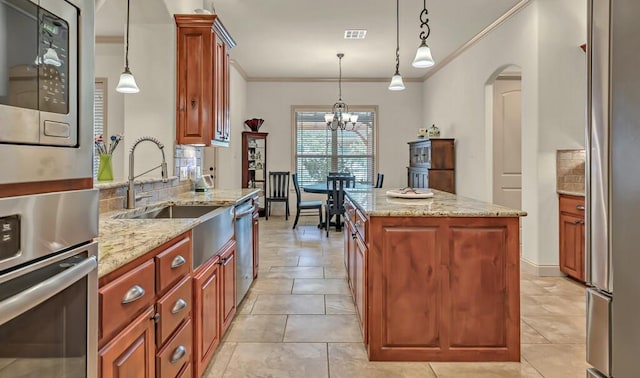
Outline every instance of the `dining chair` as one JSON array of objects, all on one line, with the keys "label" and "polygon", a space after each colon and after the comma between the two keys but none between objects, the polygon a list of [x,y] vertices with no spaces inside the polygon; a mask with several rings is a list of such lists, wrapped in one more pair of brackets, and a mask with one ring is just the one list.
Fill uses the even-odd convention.
[{"label": "dining chair", "polygon": [[330,172],[329,171],[328,176],[343,176],[347,177],[352,176],[350,172],[339,172],[335,171],[337,172]]},{"label": "dining chair", "polygon": [[[296,195],[296,215],[294,223],[292,228],[295,229],[302,211],[309,210],[317,210],[319,217],[319,222],[318,227],[321,227],[323,224],[322,205],[322,201],[318,200],[312,201],[301,201],[301,195],[300,188],[297,177],[297,174],[292,174],[292,178]],[[311,215],[310,213],[306,215]]]},{"label": "dining chair", "polygon": [[269,171],[269,177],[268,194],[265,198],[265,218],[267,221],[270,214],[272,202],[285,202],[285,220],[288,220],[288,216],[290,215],[289,206],[289,180],[290,172],[286,171],[279,172],[275,171],[273,172]]},{"label": "dining chair", "polygon": [[381,173],[377,173],[377,178],[376,183],[374,187],[375,188],[382,188],[383,184],[384,176],[385,175]]},{"label": "dining chair", "polygon": [[351,188],[355,187],[355,176],[327,176],[327,186],[328,194],[325,209],[325,221],[326,233],[327,238],[331,219],[335,214],[336,218],[335,223],[336,229],[340,229],[341,226],[340,217],[344,212],[344,188]]}]

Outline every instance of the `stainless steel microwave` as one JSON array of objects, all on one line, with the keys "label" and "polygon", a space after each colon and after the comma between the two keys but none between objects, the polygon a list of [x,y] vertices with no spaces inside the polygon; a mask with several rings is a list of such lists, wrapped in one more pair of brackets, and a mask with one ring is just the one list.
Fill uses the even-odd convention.
[{"label": "stainless steel microwave", "polygon": [[0,0],[0,143],[71,147],[78,147],[78,66],[79,62],[78,49],[78,37],[79,9],[64,0]]}]

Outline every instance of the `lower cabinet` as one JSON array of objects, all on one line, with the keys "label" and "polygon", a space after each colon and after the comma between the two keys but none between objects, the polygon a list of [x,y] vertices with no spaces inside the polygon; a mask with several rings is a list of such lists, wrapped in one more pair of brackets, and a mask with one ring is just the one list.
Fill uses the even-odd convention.
[{"label": "lower cabinet", "polygon": [[219,306],[220,278],[219,257],[216,256],[204,265],[198,268],[194,275],[194,326],[195,330],[194,339],[194,360],[196,377],[202,376],[220,341],[220,315]]},{"label": "lower cabinet", "polygon": [[221,334],[224,334],[230,325],[236,312],[236,246],[235,241],[232,241],[222,248],[219,254],[220,258],[221,280],[221,297],[222,323]]},{"label": "lower cabinet", "polygon": [[362,231],[365,228],[366,218],[359,215],[351,204],[346,204],[345,229],[345,264],[349,284],[361,325],[363,334],[363,339],[366,345],[368,338],[367,315],[366,305],[367,301],[367,288],[366,273],[367,275],[366,263],[368,250],[363,233],[353,222],[354,218],[363,225]]},{"label": "lower cabinet", "polygon": [[584,198],[573,196],[561,195],[559,201],[560,205],[559,226],[559,263],[561,271],[571,277],[585,283],[585,241]]},{"label": "lower cabinet", "polygon": [[155,351],[155,330],[154,317],[155,311],[153,307],[148,307],[142,314],[137,317],[108,344],[99,352],[99,370],[102,377],[133,377],[150,378],[155,377],[155,363],[154,359]]}]

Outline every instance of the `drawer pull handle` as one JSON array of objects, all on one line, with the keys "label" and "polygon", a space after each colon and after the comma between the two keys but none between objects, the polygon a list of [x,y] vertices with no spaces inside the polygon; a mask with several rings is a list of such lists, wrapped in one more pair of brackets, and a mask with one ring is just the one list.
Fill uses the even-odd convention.
[{"label": "drawer pull handle", "polygon": [[585,206],[583,205],[577,205],[576,208],[578,210],[583,211],[585,210]]},{"label": "drawer pull handle", "polygon": [[187,352],[187,348],[183,345],[179,345],[175,350],[172,355],[170,363],[171,362],[172,364],[176,364],[179,360],[185,356]]},{"label": "drawer pull handle", "polygon": [[173,307],[171,311],[171,313],[175,315],[176,314],[188,306],[186,301],[182,299],[178,299]]},{"label": "drawer pull handle", "polygon": [[142,287],[138,285],[134,285],[133,287],[128,290],[122,299],[121,303],[123,304],[127,304],[135,301],[139,299],[145,295],[145,291]]},{"label": "drawer pull handle", "polygon": [[186,263],[186,259],[183,256],[179,255],[173,259],[173,260],[171,264],[171,268],[174,269],[179,267],[185,264]]}]

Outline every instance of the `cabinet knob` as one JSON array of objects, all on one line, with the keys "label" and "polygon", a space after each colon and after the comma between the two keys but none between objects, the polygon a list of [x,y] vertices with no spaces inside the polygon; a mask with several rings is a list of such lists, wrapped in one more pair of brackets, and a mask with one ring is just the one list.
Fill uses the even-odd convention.
[{"label": "cabinet knob", "polygon": [[191,103],[192,108],[195,108],[197,105],[197,101],[193,99],[192,98]]}]

